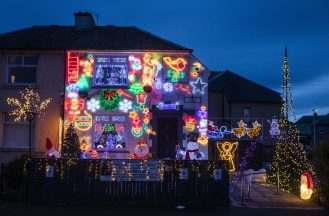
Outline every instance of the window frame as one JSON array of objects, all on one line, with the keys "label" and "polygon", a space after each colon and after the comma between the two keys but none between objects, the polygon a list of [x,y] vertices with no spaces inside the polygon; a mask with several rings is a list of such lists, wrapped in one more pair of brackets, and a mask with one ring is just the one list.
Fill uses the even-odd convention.
[{"label": "window frame", "polygon": [[[19,55],[13,54],[9,54],[11,55],[7,55],[6,62],[6,77],[5,84],[8,86],[37,86],[38,81],[39,67],[39,55],[33,54],[17,54]],[[20,83],[15,83],[9,82],[10,74],[10,68],[14,68],[15,67],[21,67],[32,68],[36,68],[35,82],[31,83],[30,82]],[[9,58],[12,57],[22,57],[22,63],[20,64],[10,64],[9,62]],[[25,57],[36,57],[37,59],[37,63],[35,64],[25,64]]]}]

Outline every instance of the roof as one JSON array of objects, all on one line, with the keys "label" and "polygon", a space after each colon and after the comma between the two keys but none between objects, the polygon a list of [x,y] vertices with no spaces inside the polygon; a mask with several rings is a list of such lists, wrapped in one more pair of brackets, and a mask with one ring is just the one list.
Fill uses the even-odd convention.
[{"label": "roof", "polygon": [[[303,116],[295,123],[298,124],[312,124],[313,122],[313,115],[309,115],[307,116]],[[316,121],[324,117],[323,115],[318,115],[315,117]]]},{"label": "roof", "polygon": [[227,100],[234,101],[239,101],[262,102],[268,102],[281,103],[281,98],[280,93],[256,83],[230,71],[226,70],[227,71],[221,72],[212,71],[210,77],[208,78],[208,82],[209,92],[213,91],[214,92],[224,92]]},{"label": "roof", "polygon": [[326,115],[318,120],[317,122],[316,120],[316,125],[329,125],[329,114]]},{"label": "roof", "polygon": [[89,49],[94,50],[119,50],[117,51],[132,50],[138,51],[147,50],[178,51],[185,51],[192,52],[192,50],[181,46],[145,31],[133,26],[131,27],[105,26],[95,26],[91,31],[78,29],[74,26],[62,26],[52,25],[50,26],[35,26],[28,28],[2,34],[0,34],[0,50],[63,50],[85,50]]}]

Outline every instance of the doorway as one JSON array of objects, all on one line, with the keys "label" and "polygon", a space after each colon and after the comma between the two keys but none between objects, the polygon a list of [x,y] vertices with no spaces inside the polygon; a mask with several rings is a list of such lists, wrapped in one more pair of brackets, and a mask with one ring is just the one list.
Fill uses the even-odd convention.
[{"label": "doorway", "polygon": [[157,157],[159,159],[167,158],[174,159],[175,157],[176,152],[175,148],[178,143],[178,119],[174,117],[164,117],[162,118],[158,118],[157,123]]}]

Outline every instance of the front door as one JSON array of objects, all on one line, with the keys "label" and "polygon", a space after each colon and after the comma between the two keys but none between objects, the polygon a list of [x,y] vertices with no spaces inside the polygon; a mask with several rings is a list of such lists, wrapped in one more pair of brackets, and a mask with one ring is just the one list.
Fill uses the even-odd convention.
[{"label": "front door", "polygon": [[169,158],[174,159],[176,153],[175,148],[178,143],[178,119],[176,118],[171,118],[165,117],[167,118],[158,118],[158,122],[157,133],[158,133],[157,138],[157,157],[158,159]]}]

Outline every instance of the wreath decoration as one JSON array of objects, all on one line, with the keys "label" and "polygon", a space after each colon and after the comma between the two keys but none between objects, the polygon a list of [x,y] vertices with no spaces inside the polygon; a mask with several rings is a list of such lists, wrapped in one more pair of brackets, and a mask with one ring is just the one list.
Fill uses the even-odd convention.
[{"label": "wreath decoration", "polygon": [[102,108],[106,109],[104,110],[109,110],[109,111],[114,109],[118,107],[120,99],[120,97],[116,90],[112,89],[105,89],[100,92],[100,94],[99,101]]}]

